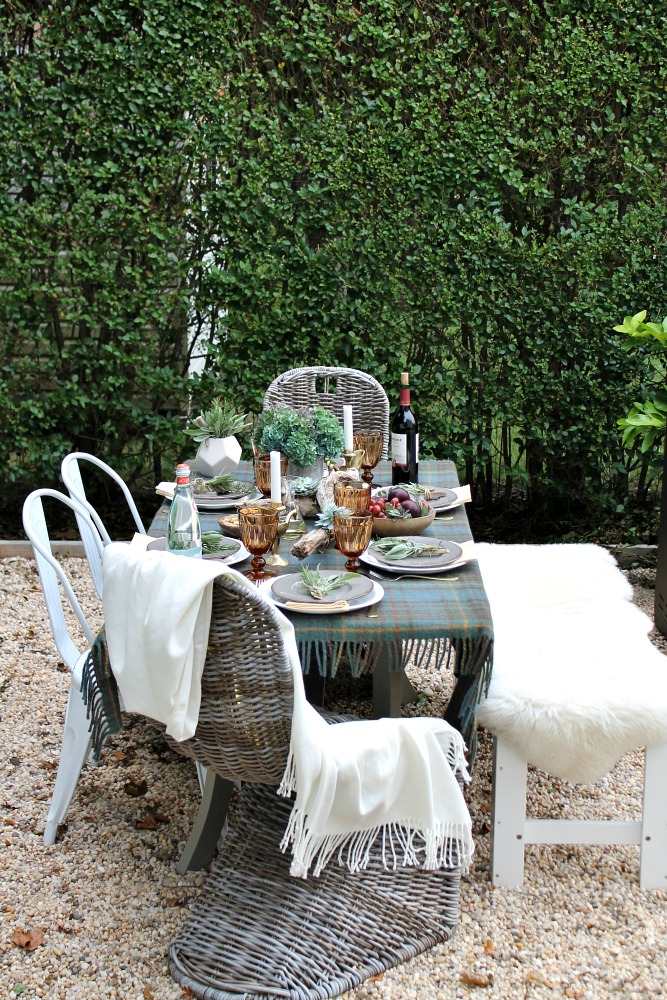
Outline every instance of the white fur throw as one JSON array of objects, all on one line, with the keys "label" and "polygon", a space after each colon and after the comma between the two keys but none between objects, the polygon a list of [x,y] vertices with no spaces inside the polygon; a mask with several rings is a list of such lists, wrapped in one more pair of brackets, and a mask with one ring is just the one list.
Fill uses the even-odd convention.
[{"label": "white fur throw", "polygon": [[652,621],[631,602],[632,589],[611,555],[603,548],[590,544],[504,545],[481,543],[475,546],[494,621],[494,663],[489,694],[476,711],[478,722],[510,743],[530,763],[568,781],[587,783],[602,778],[627,751],[667,740],[667,658],[649,642]]}]

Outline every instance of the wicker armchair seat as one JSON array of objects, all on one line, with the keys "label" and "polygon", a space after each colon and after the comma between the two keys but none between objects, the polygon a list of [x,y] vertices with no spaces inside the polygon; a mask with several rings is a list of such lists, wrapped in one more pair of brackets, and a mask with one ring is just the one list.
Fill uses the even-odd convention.
[{"label": "wicker armchair seat", "polygon": [[351,875],[347,868],[330,864],[318,878],[296,879],[289,875],[289,856],[282,854],[279,847],[292,804],[265,786],[244,786],[221,851],[184,927],[170,944],[169,955],[170,970],[176,981],[190,988],[196,997],[213,1000],[265,1000],[269,997],[309,1000],[334,997],[361,984],[367,979],[412,958],[449,938],[458,919],[460,869],[429,871],[421,869],[385,870],[378,858],[365,870]]}]

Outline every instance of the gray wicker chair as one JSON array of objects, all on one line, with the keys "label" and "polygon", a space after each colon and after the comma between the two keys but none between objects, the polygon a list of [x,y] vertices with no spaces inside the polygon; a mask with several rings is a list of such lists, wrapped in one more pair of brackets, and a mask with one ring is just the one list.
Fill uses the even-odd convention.
[{"label": "gray wicker chair", "polygon": [[366,431],[380,431],[383,437],[382,459],[387,459],[388,453],[389,402],[382,385],[373,377],[357,369],[325,366],[295,368],[284,372],[270,384],[265,394],[263,404],[265,408],[271,404],[282,403],[294,407],[319,405],[331,411],[342,421],[344,404],[352,405],[355,429]]},{"label": "gray wicker chair", "polygon": [[[220,853],[186,923],[169,946],[170,970],[175,979],[198,997],[213,1000],[264,1000],[268,997],[315,1000],[339,994],[449,938],[458,918],[460,866],[434,872],[417,869],[385,870],[376,854],[367,870],[353,875],[347,869],[331,863],[318,878],[296,879],[289,875],[289,858],[279,848],[292,804],[275,793],[287,761],[293,698],[292,678],[275,610],[260,600],[259,596],[225,577],[215,581],[209,649],[202,679],[202,703],[195,737],[172,747],[206,767],[209,781],[223,782],[224,811],[235,782],[242,782]],[[223,817],[213,809],[213,821],[205,820],[189,839],[196,841],[190,855],[195,856],[203,839],[206,853],[214,847]]]}]

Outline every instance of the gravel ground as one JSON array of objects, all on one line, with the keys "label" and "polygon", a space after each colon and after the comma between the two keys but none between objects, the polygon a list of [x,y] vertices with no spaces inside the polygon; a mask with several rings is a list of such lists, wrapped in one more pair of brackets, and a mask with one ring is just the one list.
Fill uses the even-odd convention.
[{"label": "gravel ground", "polygon": [[[0,871],[0,997],[175,999],[191,995],[170,979],[166,957],[168,942],[186,919],[187,909],[205,879],[205,873],[177,876],[174,865],[196,809],[198,789],[193,765],[171,752],[151,728],[136,720],[108,743],[101,763],[83,772],[57,845],[44,848],[41,836],[59,752],[69,679],[54,649],[34,564],[26,559],[0,559],[4,614],[0,642],[0,840],[2,863]],[[499,998],[647,998],[667,995],[667,893],[638,888],[638,847],[528,847],[523,890],[492,889],[488,880],[490,797],[490,738],[481,732],[479,754],[468,795],[476,841],[475,864],[462,885],[461,921],[451,941],[345,996],[437,1000],[475,996]],[[639,816],[641,797],[642,754],[628,754],[608,777],[594,785],[576,788],[538,772],[530,773],[529,808],[547,815]],[[416,713],[439,715],[451,678],[425,668],[410,675],[422,696]],[[67,559],[66,567],[94,624],[100,621],[99,605],[83,560]],[[652,613],[652,570],[630,571],[637,602]],[[349,708],[343,682],[334,696],[342,710]],[[145,794],[129,794],[145,781]],[[146,821],[157,829],[137,828]]]}]

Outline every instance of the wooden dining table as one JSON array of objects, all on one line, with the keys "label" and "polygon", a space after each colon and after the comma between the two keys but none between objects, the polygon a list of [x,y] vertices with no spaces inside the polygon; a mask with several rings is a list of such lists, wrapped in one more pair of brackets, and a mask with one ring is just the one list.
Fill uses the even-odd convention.
[{"label": "wooden dining table", "polygon": [[[456,680],[444,718],[464,735],[470,763],[474,758],[476,746],[475,710],[490,680],[493,650],[493,624],[489,605],[476,559],[453,571],[441,573],[442,583],[420,579],[396,579],[388,572],[382,582],[384,597],[376,607],[377,617],[369,617],[365,609],[322,615],[285,612],[294,625],[303,671],[306,678],[333,676],[345,658],[354,677],[372,671],[375,717],[400,715],[401,704],[408,699],[410,688],[404,671],[408,662],[418,665],[427,661],[435,668],[453,670]],[[446,539],[460,543],[473,539],[464,504],[440,513],[420,537]],[[452,488],[459,485],[456,468],[452,461],[420,461],[418,478],[422,486]],[[345,558],[331,545],[323,551],[310,554],[304,562],[322,569],[344,569]],[[292,541],[282,538],[279,552],[289,563],[276,571],[282,574],[297,572],[302,563],[291,554]],[[165,500],[149,527],[150,536],[165,536],[169,503]],[[382,461],[374,471],[374,485],[391,485],[391,463]],[[217,530],[222,512],[199,512],[203,530]],[[253,483],[252,462],[242,462],[237,471],[238,480]],[[235,568],[246,569],[245,563]]]}]

